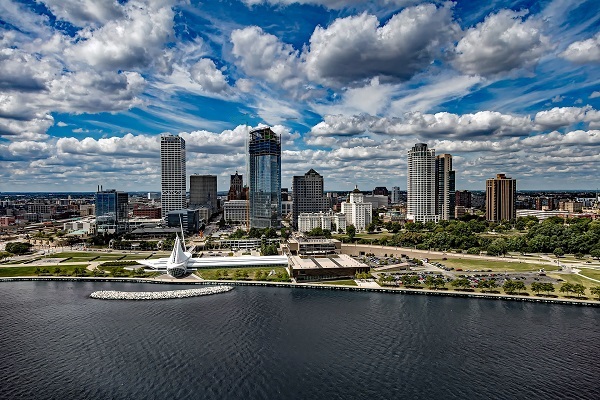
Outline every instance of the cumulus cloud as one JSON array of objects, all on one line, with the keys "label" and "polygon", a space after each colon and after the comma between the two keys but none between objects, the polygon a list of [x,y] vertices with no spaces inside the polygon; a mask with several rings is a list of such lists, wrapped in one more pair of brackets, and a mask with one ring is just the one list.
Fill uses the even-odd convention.
[{"label": "cumulus cloud", "polygon": [[306,67],[309,79],[326,84],[347,84],[377,77],[392,80],[407,80],[434,60],[440,53],[440,49],[452,40],[460,29],[452,19],[452,9],[449,2],[439,8],[430,3],[404,9],[390,18],[385,25],[381,26],[376,16],[365,13],[359,15],[336,19],[332,24],[325,28],[317,26],[310,39],[310,48],[306,56]]},{"label": "cumulus cloud", "polygon": [[549,38],[542,33],[541,22],[532,17],[524,20],[524,12],[517,12],[509,10],[502,10],[497,13],[487,16],[484,21],[469,29],[458,43],[455,49],[456,55],[454,66],[464,73],[485,76],[489,76],[535,65],[538,61],[552,46]]},{"label": "cumulus cloud", "polygon": [[117,0],[105,0],[101,1],[93,0],[35,0],[45,4],[48,8],[58,19],[70,22],[74,25],[82,27],[90,24],[97,25],[101,25],[111,20],[117,19],[123,15],[123,9]]},{"label": "cumulus cloud", "polygon": [[214,62],[209,59],[201,59],[191,67],[190,71],[192,79],[200,85],[208,92],[220,93],[226,91],[229,87],[227,80],[222,71],[218,70]]},{"label": "cumulus cloud", "polygon": [[67,50],[67,54],[73,62],[81,60],[92,66],[99,68],[126,69],[146,68],[154,63],[164,55],[163,46],[174,37],[173,26],[174,11],[171,6],[152,2],[148,3],[132,0],[125,5],[123,18],[108,21],[105,25],[95,29],[88,27],[79,32],[77,44]]},{"label": "cumulus cloud", "polygon": [[600,97],[600,91],[595,91],[588,97],[591,99]]},{"label": "cumulus cloud", "polygon": [[600,33],[597,33],[594,37],[581,41],[572,42],[562,54],[561,52],[561,57],[573,62],[578,63],[600,62]]},{"label": "cumulus cloud", "polygon": [[239,61],[241,67],[249,76],[262,78],[269,82],[278,84],[285,88],[292,88],[300,84],[302,74],[300,70],[299,58],[299,52],[290,45],[282,42],[275,36],[264,32],[260,27],[254,26],[234,30],[231,34],[231,41],[233,45],[232,53]]},{"label": "cumulus cloud", "polygon": [[534,118],[535,123],[541,128],[538,129],[555,129],[566,126],[585,121],[594,122],[597,111],[593,110],[591,106],[587,106],[585,107],[555,107],[551,109],[538,112]]}]

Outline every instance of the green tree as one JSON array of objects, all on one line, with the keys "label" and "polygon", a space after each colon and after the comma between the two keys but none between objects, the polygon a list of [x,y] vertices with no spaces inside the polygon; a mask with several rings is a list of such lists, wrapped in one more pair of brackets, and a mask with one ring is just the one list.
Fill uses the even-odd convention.
[{"label": "green tree", "polygon": [[470,287],[471,285],[471,283],[469,279],[464,277],[459,277],[461,278],[454,279],[451,283],[452,286],[465,289]]},{"label": "green tree", "polygon": [[533,282],[531,285],[531,290],[537,294],[539,295],[540,291],[544,290],[543,289],[543,284],[539,282]]},{"label": "green tree", "polygon": [[570,283],[567,282],[562,284],[559,290],[562,293],[567,293],[567,295],[571,295],[570,294],[573,290],[573,285]]},{"label": "green tree", "polygon": [[59,268],[61,267],[56,267],[54,270],[54,274],[57,275],[61,275],[59,274],[63,271]]},{"label": "green tree", "polygon": [[5,245],[5,250],[10,253],[20,255],[25,254],[29,252],[32,246],[32,244],[31,243],[23,242],[10,242]]},{"label": "green tree", "polygon": [[526,290],[526,287],[523,281],[514,281],[514,289],[512,289],[516,291],[520,294],[522,291]]},{"label": "green tree", "polygon": [[546,283],[542,283],[543,288],[542,290],[546,292],[549,296],[550,293],[555,291],[555,288],[553,284],[549,282],[544,282]]},{"label": "green tree", "polygon": [[553,254],[558,258],[564,256],[564,250],[560,247],[558,247],[554,249]]},{"label": "green tree", "polygon": [[509,294],[514,292],[515,290],[515,281],[514,281],[510,279],[506,279],[502,287],[505,292],[505,293]]},{"label": "green tree", "polygon": [[346,227],[346,234],[351,242],[352,242],[356,234],[356,229],[354,225],[352,224],[351,224]]},{"label": "green tree", "polygon": [[586,289],[584,285],[582,284],[574,284],[573,287],[573,292],[579,297],[585,295],[585,291]]},{"label": "green tree", "polygon": [[600,286],[596,286],[591,288],[590,289],[591,294],[596,296],[599,301],[600,299]]},{"label": "green tree", "polygon": [[590,249],[590,254],[593,258],[600,259],[600,248],[595,248],[591,250]]}]

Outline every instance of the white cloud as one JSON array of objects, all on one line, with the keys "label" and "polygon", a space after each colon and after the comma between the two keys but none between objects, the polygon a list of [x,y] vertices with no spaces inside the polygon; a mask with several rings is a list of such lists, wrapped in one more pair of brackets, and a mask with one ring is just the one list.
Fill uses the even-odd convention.
[{"label": "white cloud", "polygon": [[202,86],[202,88],[209,92],[219,93],[227,91],[229,87],[227,79],[221,71],[217,69],[215,63],[209,59],[201,59],[191,67],[190,73],[193,80]]},{"label": "white cloud", "polygon": [[53,14],[59,19],[71,22],[73,24],[81,27],[90,24],[97,25],[101,25],[111,20],[121,17],[123,14],[123,10],[118,1],[114,0],[35,0],[44,3]]},{"label": "white cloud", "polygon": [[564,58],[576,63],[600,62],[600,33],[597,33],[594,37],[581,41],[572,42],[565,51],[560,55]]},{"label": "white cloud", "polygon": [[269,82],[278,84],[285,88],[290,89],[298,86],[301,82],[301,73],[298,60],[299,52],[290,45],[282,42],[275,36],[264,32],[260,27],[254,26],[234,30],[231,34],[231,41],[233,44],[232,54],[238,59],[240,67],[250,76],[264,79]]},{"label": "white cloud", "polygon": [[469,29],[458,43],[456,47],[456,57],[454,61],[454,66],[464,73],[489,76],[535,65],[538,61],[552,46],[548,37],[542,34],[541,22],[532,17],[523,20],[524,13],[507,10],[502,10],[497,13],[487,16],[484,21]]},{"label": "white cloud", "polygon": [[555,95],[551,100],[552,103],[558,103],[562,102],[565,98],[566,97],[559,95]]},{"label": "white cloud", "polygon": [[600,91],[595,91],[588,97],[591,99],[600,97]]},{"label": "white cloud", "polygon": [[124,8],[125,17],[119,19],[111,20],[99,28],[93,29],[87,27],[78,34],[79,42],[67,50],[67,54],[73,62],[81,60],[92,66],[103,69],[133,69],[146,68],[156,63],[164,55],[163,46],[174,37],[173,26],[174,12],[170,5],[156,4],[131,0]]},{"label": "white cloud", "polygon": [[305,56],[308,76],[311,80],[329,85],[342,85],[360,82],[379,76],[383,78],[397,80],[406,80],[425,67],[437,57],[445,44],[451,42],[460,28],[452,19],[452,7],[450,2],[438,8],[431,3],[403,9],[400,13],[394,15],[381,27],[376,16],[365,13],[355,16],[337,19],[326,28],[316,27],[310,39],[310,48]]},{"label": "white cloud", "polygon": [[[536,114],[534,119],[535,123],[539,125],[541,129],[556,129],[560,127],[568,126],[576,123],[588,120],[593,116],[595,111],[589,106],[584,107],[556,107],[549,110],[540,111]],[[589,117],[587,113],[591,113]]]}]

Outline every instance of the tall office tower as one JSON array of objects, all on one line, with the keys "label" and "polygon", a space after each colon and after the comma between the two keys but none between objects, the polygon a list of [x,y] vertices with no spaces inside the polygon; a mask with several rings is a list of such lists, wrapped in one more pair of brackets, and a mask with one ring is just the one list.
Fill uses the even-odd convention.
[{"label": "tall office tower", "polygon": [[467,190],[461,190],[459,191],[455,191],[455,205],[457,206],[461,206],[466,208],[470,208],[472,207],[471,196],[471,192]]},{"label": "tall office tower", "polygon": [[228,200],[242,200],[243,192],[243,175],[241,175],[236,171],[235,175],[230,175],[230,187],[228,195]]},{"label": "tall office tower", "polygon": [[190,208],[198,208],[205,207],[209,209],[209,213],[212,214],[218,211],[217,202],[217,175],[199,175],[195,174],[190,176]]},{"label": "tall office tower", "polygon": [[504,220],[511,220],[516,218],[516,180],[506,176],[505,174],[497,174],[496,178],[491,178],[486,181],[486,218],[488,221],[497,222]]},{"label": "tall office tower", "polygon": [[120,233],[125,232],[127,228],[128,210],[128,193],[114,190],[103,190],[99,187],[95,197],[96,232],[99,234],[106,233]]},{"label": "tall office tower", "polygon": [[186,161],[185,140],[181,137],[170,134],[165,134],[161,136],[161,215],[165,219],[169,211],[186,209]]},{"label": "tall office tower", "polygon": [[316,213],[328,211],[329,207],[329,201],[324,192],[324,178],[313,169],[301,176],[293,176],[292,199],[292,223],[294,228],[298,229],[298,216],[302,213]]},{"label": "tall office tower", "polygon": [[250,211],[249,216],[251,228],[258,228],[279,227],[281,223],[281,141],[279,136],[268,127],[262,127],[250,131],[248,144],[249,164],[249,189]]},{"label": "tall office tower", "polygon": [[435,149],[428,149],[427,144],[423,143],[418,143],[408,152],[407,175],[407,219],[416,222],[427,222],[431,221],[438,222],[439,216],[436,212],[436,192],[435,153]]},{"label": "tall office tower", "polygon": [[436,168],[436,213],[439,217],[440,220],[445,220],[454,219],[455,199],[455,171],[452,170],[452,157],[449,153],[436,156],[435,170]]},{"label": "tall office tower", "polygon": [[356,185],[355,188],[349,195],[348,201],[341,203],[341,213],[345,214],[347,225],[353,224],[357,231],[363,231],[372,221],[372,214],[373,206],[371,202],[364,203],[364,196]]},{"label": "tall office tower", "polygon": [[391,198],[391,202],[392,204],[396,204],[400,203],[400,188],[396,186],[394,186],[393,188],[392,186]]}]

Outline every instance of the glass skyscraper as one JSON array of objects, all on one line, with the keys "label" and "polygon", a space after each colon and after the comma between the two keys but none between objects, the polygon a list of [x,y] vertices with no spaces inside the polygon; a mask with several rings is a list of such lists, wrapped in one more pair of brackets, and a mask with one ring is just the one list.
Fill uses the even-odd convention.
[{"label": "glass skyscraper", "polygon": [[121,233],[125,231],[127,227],[128,207],[128,193],[124,192],[119,192],[115,190],[98,190],[95,196],[96,233]]},{"label": "glass skyscraper", "polygon": [[248,144],[249,166],[249,201],[250,211],[249,216],[251,228],[280,227],[281,221],[281,141],[279,136],[268,127],[263,127],[250,131]]}]

